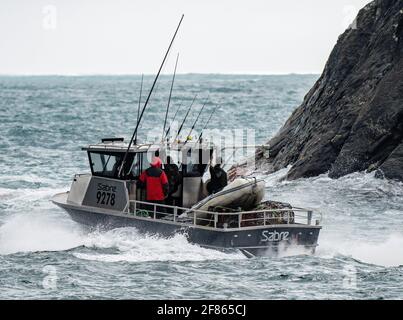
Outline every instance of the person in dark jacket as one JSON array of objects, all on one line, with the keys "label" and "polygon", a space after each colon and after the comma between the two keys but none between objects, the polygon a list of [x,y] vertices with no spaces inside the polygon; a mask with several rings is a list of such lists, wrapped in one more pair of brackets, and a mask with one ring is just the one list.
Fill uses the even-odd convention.
[{"label": "person in dark jacket", "polygon": [[[169,188],[168,179],[164,171],[161,169],[162,163],[161,159],[159,157],[155,157],[151,163],[149,168],[142,172],[139,178],[138,185],[140,188],[142,187],[146,189],[146,198],[147,202],[159,204],[164,204],[164,200],[168,194]],[[157,207],[157,211],[161,211],[163,212],[162,208]]]},{"label": "person in dark jacket", "polygon": [[167,203],[170,205],[174,204],[173,203],[172,194],[174,194],[178,189],[180,182],[180,177],[179,168],[177,164],[173,163],[172,159],[169,155],[167,158],[167,162],[164,166],[164,171],[166,174],[168,179],[169,189],[169,195],[167,198]]},{"label": "person in dark jacket", "polygon": [[228,183],[227,178],[227,174],[221,167],[221,161],[219,161],[213,168],[211,165],[209,169],[210,173],[211,179],[209,183],[207,185],[207,191],[211,194],[216,193],[222,190]]}]

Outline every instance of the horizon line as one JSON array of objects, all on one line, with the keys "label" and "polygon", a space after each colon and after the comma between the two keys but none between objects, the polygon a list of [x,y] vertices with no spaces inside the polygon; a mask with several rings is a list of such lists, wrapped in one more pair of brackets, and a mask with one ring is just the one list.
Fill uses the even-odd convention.
[{"label": "horizon line", "polygon": [[[73,77],[96,76],[151,76],[155,76],[155,73],[143,73],[145,74],[137,73],[80,73],[74,74],[76,73],[40,73],[36,74],[10,73],[0,73],[0,77],[43,77],[47,76],[62,77]],[[234,76],[277,76],[300,75],[320,75],[320,72],[314,72],[298,73],[294,72],[284,73],[230,73],[210,72],[206,73],[194,72],[190,72],[186,73],[177,73],[176,76],[197,75],[203,75]],[[172,76],[172,74],[161,74],[161,76]]]}]

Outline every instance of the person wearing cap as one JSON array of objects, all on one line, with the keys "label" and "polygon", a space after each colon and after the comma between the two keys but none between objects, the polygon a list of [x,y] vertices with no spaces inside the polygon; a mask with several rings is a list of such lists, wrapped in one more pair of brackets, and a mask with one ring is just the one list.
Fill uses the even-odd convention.
[{"label": "person wearing cap", "polygon": [[228,184],[227,173],[221,168],[221,164],[222,160],[220,159],[219,158],[215,166],[210,166],[209,168],[211,179],[209,183],[208,181],[207,187],[207,191],[211,194],[216,193],[220,191]]},{"label": "person wearing cap", "polygon": [[160,158],[156,156],[152,161],[149,168],[142,172],[139,178],[138,185],[140,188],[142,187],[146,189],[146,198],[147,202],[159,204],[164,204],[164,200],[168,194],[169,185],[167,177],[165,173],[161,168],[162,166],[162,162]]}]

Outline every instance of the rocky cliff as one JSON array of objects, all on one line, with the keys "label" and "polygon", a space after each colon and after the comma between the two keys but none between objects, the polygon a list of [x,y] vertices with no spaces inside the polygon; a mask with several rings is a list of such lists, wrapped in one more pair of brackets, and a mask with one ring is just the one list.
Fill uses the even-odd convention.
[{"label": "rocky cliff", "polygon": [[375,0],[360,11],[354,24],[340,36],[329,58],[322,75],[306,96],[301,106],[297,108],[276,136],[269,141],[270,149],[269,158],[264,151],[258,152],[258,163],[272,172],[292,164],[287,179],[315,176],[329,171],[329,177],[337,178],[353,172],[366,170],[370,171],[377,170],[377,176],[403,180],[403,62],[402,58],[403,46],[403,0]]}]

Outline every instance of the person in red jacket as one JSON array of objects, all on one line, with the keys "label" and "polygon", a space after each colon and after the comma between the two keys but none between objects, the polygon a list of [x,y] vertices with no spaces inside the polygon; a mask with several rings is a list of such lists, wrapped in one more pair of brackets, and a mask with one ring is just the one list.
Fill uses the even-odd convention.
[{"label": "person in red jacket", "polygon": [[[146,187],[146,198],[147,202],[160,204],[164,204],[164,200],[168,194],[168,180],[165,172],[161,169],[162,165],[162,160],[158,157],[154,157],[150,167],[144,171],[142,173],[139,178],[139,187]],[[157,207],[157,211],[164,211],[160,208]]]}]

